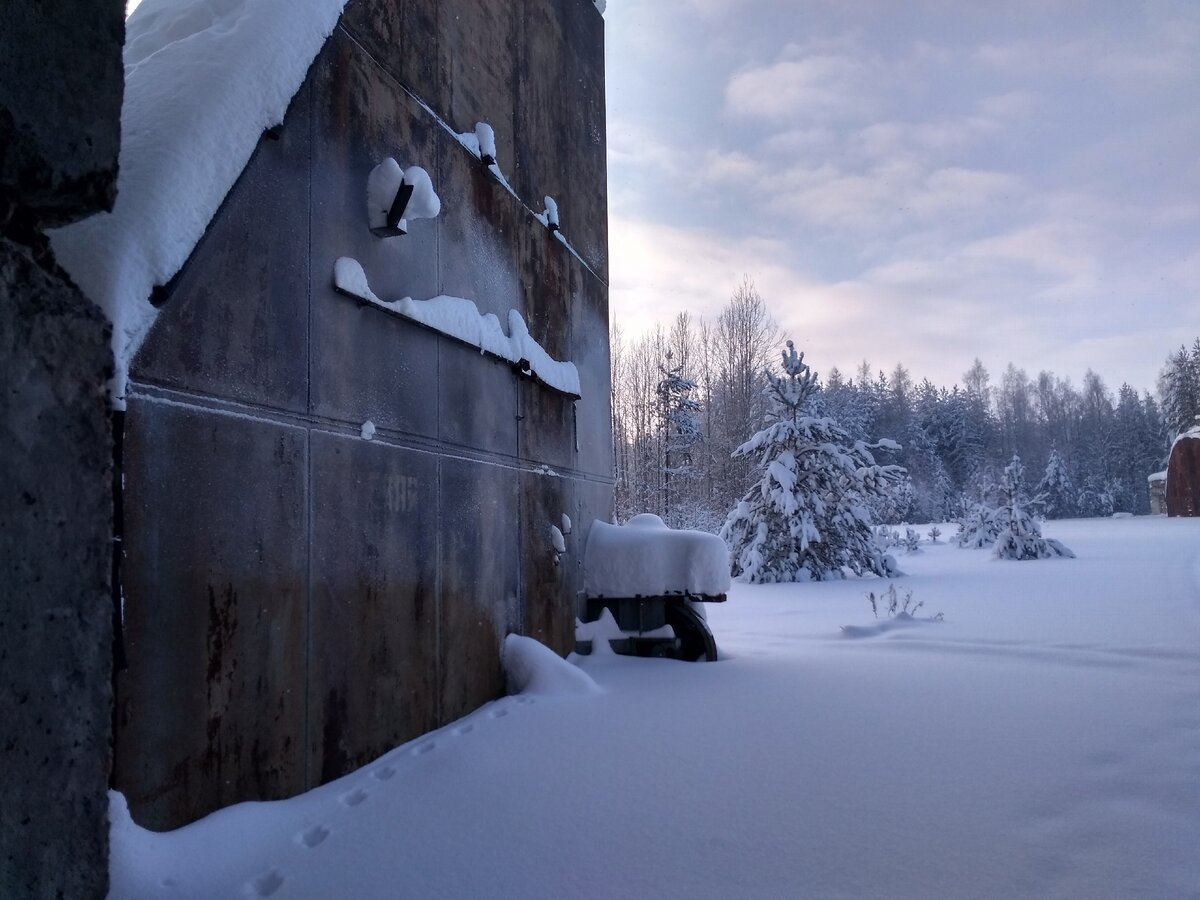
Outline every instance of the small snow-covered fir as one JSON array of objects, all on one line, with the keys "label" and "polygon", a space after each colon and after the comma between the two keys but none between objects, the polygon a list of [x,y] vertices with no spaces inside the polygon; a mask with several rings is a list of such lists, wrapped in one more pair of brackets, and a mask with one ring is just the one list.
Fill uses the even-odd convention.
[{"label": "small snow-covered fir", "polygon": [[993,555],[996,559],[1023,560],[1063,557],[1074,558],[1075,554],[1059,541],[1043,537],[1040,526],[1028,510],[1038,499],[1030,500],[1023,495],[1024,477],[1024,466],[1016,454],[1005,469],[1001,487],[1005,502],[997,511],[999,520],[1004,522],[995,540]]},{"label": "small snow-covered fir", "polygon": [[896,572],[894,560],[882,552],[875,539],[868,504],[880,501],[887,490],[904,476],[902,467],[876,464],[871,450],[899,448],[893,441],[857,442],[832,419],[802,414],[816,386],[816,376],[789,340],[782,356],[783,377],[767,372],[768,386],[776,420],[733,451],[735,456],[756,458],[761,478],[732,509],[720,534],[731,550],[733,575],[751,582],[807,581],[843,577],[846,569],[858,574],[892,575]]},{"label": "small snow-covered fir", "polygon": [[997,538],[1007,523],[1002,517],[1004,513],[1000,510],[981,502],[976,502],[964,499],[964,511],[957,521],[959,528],[953,539],[957,547],[969,549],[983,549],[993,546]]}]

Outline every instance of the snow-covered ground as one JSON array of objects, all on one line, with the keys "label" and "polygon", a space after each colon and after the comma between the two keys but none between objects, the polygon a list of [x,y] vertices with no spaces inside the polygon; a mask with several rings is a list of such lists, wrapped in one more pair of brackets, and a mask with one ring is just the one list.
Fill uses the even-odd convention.
[{"label": "snow-covered ground", "polygon": [[1200,520],[1143,518],[1049,523],[1045,532],[1072,547],[1078,559],[1012,562],[943,544],[897,558],[908,575],[896,584],[946,620],[875,630],[865,592],[887,585],[873,580],[735,587],[728,603],[708,609],[725,660],[712,664],[596,656],[579,660],[601,691],[574,677],[557,678],[540,653],[521,654],[523,693],[503,699],[338,781],[287,802],[239,805],[166,836],[146,833],[118,815],[113,830],[114,897],[445,898],[853,897],[924,898],[1200,898]]}]

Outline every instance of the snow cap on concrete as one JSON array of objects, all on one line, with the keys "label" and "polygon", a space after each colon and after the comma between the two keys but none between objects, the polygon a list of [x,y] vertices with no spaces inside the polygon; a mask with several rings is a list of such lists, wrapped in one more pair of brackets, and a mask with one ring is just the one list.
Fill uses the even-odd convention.
[{"label": "snow cap on concrete", "polygon": [[308,69],[338,21],[346,0],[144,0],[126,22],[125,79],[117,200],[114,209],[53,232],[50,237],[57,260],[112,322],[115,372],[111,387],[114,406],[123,408],[129,365],[157,316],[149,298],[154,286],[166,284],[183,266],[249,160],[264,130],[281,122]]},{"label": "snow cap on concrete", "polygon": [[1199,422],[1176,436],[1172,443],[1172,450],[1174,445],[1184,440],[1193,439],[1200,440],[1200,422]]}]

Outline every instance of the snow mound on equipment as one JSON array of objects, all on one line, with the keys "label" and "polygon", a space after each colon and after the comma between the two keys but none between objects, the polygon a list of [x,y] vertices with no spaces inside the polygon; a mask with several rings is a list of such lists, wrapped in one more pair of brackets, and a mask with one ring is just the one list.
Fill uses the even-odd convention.
[{"label": "snow mound on equipment", "polygon": [[725,594],[730,588],[729,550],[719,537],[705,532],[671,529],[655,514],[635,515],[624,527],[596,520],[593,524],[588,538],[585,561],[585,594],[592,597],[622,597],[653,596],[685,592],[708,595]]}]

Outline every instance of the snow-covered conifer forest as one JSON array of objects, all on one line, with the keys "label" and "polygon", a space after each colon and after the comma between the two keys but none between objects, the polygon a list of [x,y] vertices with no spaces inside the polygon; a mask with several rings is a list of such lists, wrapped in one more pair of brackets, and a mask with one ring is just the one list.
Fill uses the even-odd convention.
[{"label": "snow-covered conifer forest", "polygon": [[[995,508],[1003,503],[1003,472],[1015,453],[1024,462],[1026,482],[1044,499],[1037,512],[1048,518],[1109,516],[1119,512],[1149,513],[1148,476],[1164,468],[1171,441],[1200,415],[1200,339],[1167,355],[1155,394],[1124,384],[1114,388],[1103,379],[1101,358],[1078,385],[1046,369],[1033,374],[1009,364],[995,375],[977,358],[956,385],[945,386],[918,379],[920,360],[893,362],[887,371],[864,359],[853,373],[822,366],[820,347],[807,346],[802,335],[793,335],[818,377],[804,402],[803,414],[831,419],[855,441],[893,440],[901,449],[876,451],[876,463],[901,466],[908,474],[869,504],[876,523],[937,522],[968,518],[979,503]],[[768,378],[786,338],[774,322],[765,299],[747,277],[714,320],[681,314],[672,322],[634,340],[623,336],[616,321],[612,340],[614,440],[618,520],[643,511],[658,513],[672,526],[718,531],[750,486],[758,481],[755,456],[734,451],[773,420]]]}]

